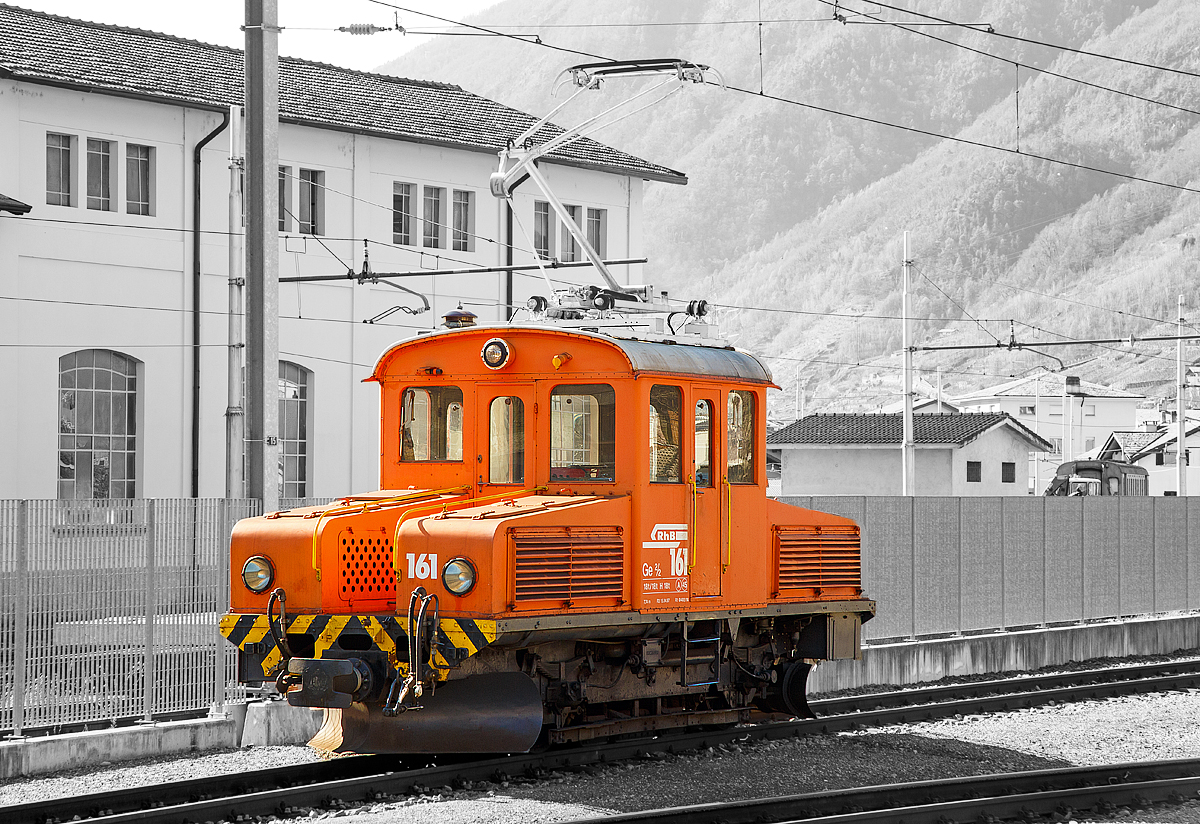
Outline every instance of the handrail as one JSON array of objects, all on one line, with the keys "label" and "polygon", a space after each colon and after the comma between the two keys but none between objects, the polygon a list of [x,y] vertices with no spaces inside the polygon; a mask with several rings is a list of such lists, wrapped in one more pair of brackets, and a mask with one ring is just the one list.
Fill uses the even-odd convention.
[{"label": "handrail", "polygon": [[[387,506],[398,505],[434,496],[440,496],[448,494],[463,494],[471,488],[465,485],[457,487],[435,490],[422,490],[390,498],[365,500],[361,503],[345,504],[328,508],[319,513],[313,532],[312,545],[312,567],[317,573],[317,579],[320,580],[320,567],[318,563],[318,538],[321,521],[328,515],[337,515],[355,512],[364,513]],[[343,498],[342,501],[348,501],[352,498]]]},{"label": "handrail", "polygon": [[725,559],[722,566],[722,573],[726,572],[730,563],[732,532],[732,488],[728,479],[728,474],[724,474],[723,478],[727,503],[726,538],[726,550]]},{"label": "handrail", "polygon": [[399,575],[401,571],[396,565],[399,547],[399,532],[402,526],[409,518],[430,510],[436,510],[440,508],[443,514],[449,512],[450,505],[459,506],[475,505],[491,501],[510,499],[545,492],[549,487],[543,486],[531,488],[465,500],[412,508],[403,513],[397,521],[394,531],[392,543],[392,569]]},{"label": "handrail", "polygon": [[691,488],[691,504],[689,522],[690,549],[689,554],[688,572],[689,574],[693,571],[696,556],[697,538],[695,525],[696,521],[697,493],[697,486],[693,475],[688,475],[688,483]]}]

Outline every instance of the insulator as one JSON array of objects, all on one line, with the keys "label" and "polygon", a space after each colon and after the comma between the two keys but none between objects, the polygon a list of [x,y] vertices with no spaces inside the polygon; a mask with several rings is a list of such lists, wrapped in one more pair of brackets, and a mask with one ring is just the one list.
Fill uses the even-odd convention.
[{"label": "insulator", "polygon": [[548,300],[542,296],[537,295],[530,297],[527,301],[526,306],[531,312],[540,313],[546,310],[549,304]]},{"label": "insulator", "polygon": [[708,312],[708,304],[706,300],[696,300],[689,302],[687,308],[687,314],[697,318],[704,317]]},{"label": "insulator", "polygon": [[352,34],[353,35],[369,35],[389,30],[389,29],[376,26],[373,24],[353,24],[343,27],[338,27],[338,31]]}]

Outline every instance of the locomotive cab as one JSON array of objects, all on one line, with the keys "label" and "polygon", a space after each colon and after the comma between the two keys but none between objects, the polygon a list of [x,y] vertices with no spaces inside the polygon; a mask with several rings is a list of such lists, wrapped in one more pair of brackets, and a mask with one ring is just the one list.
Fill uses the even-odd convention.
[{"label": "locomotive cab", "polygon": [[765,496],[765,402],[771,374],[756,358],[720,344],[629,337],[578,328],[504,325],[443,330],[399,342],[381,356],[370,379],[380,386],[380,490],[317,507],[270,514],[238,523],[231,542],[232,599],[221,629],[239,649],[239,679],[249,683],[274,680],[292,704],[327,708],[327,724],[313,744],[340,751],[383,752],[510,751],[529,749],[539,737],[554,743],[633,731],[745,720],[754,709],[803,715],[807,670],[819,660],[859,657],[860,624],[875,612],[861,588],[858,526],[848,519],[785,505]]}]

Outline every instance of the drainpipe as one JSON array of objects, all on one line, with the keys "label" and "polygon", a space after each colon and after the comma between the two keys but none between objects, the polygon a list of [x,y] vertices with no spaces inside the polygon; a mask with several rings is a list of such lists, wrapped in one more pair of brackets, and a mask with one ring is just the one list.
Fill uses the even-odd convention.
[{"label": "drainpipe", "polygon": [[[514,216],[511,202],[505,202],[506,228],[506,258],[506,265],[510,267],[514,264],[513,245]],[[513,305],[513,272],[511,268],[506,270],[505,283],[505,314],[506,320],[511,320],[515,312]]]},{"label": "drainpipe", "polygon": [[193,251],[192,326],[192,420],[191,443],[191,497],[199,498],[200,426],[201,346],[200,340],[201,313],[201,254],[200,250],[201,194],[201,154],[204,147],[227,127],[230,121],[230,114],[227,108],[224,112],[221,124],[199,141],[194,148],[193,163],[193,215],[192,238]]}]

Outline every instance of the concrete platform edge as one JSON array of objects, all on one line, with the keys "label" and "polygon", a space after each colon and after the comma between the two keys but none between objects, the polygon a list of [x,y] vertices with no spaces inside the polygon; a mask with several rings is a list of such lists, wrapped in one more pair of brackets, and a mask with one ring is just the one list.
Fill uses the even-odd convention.
[{"label": "concrete platform edge", "polygon": [[818,665],[809,676],[809,694],[823,693],[874,685],[910,685],[935,681],[947,677],[1034,670],[1086,660],[1167,654],[1200,648],[1200,615],[1189,613],[1054,627],[864,646],[861,660],[830,661]]}]

